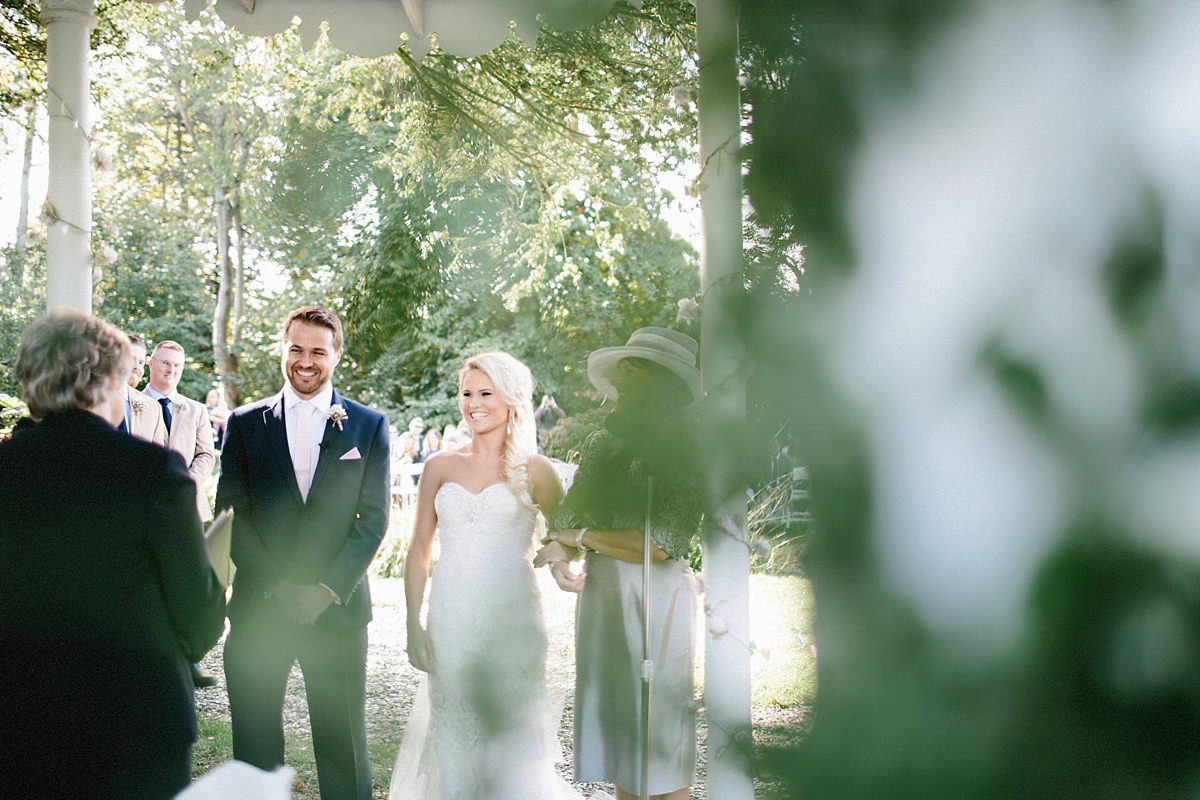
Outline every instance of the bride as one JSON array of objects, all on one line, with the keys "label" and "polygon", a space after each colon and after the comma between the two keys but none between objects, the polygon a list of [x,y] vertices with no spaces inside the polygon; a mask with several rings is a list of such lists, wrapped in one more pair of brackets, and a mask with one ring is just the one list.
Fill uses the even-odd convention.
[{"label": "bride", "polygon": [[[416,517],[404,569],[410,663],[429,675],[417,695],[392,776],[389,800],[579,800],[580,796],[553,769],[560,751],[548,713],[545,674],[547,639],[531,560],[536,516],[561,500],[562,487],[549,460],[536,454],[532,401],[533,381],[529,368],[507,353],[495,352],[469,357],[459,373],[459,409],[474,438],[459,450],[439,452],[426,463],[418,483]],[[435,530],[440,538],[440,556],[430,588],[427,627],[422,627],[421,616]]]}]

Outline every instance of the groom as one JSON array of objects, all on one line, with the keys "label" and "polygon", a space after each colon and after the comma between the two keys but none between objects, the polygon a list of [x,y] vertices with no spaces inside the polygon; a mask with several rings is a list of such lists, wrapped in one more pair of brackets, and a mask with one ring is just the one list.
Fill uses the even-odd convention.
[{"label": "groom", "polygon": [[388,423],[385,415],[336,394],[331,377],[342,353],[343,337],[340,320],[329,310],[307,305],[288,314],[282,332],[282,370],[285,382],[281,393],[238,409],[228,421],[216,507],[234,509],[232,557],[237,569],[229,610],[230,630],[223,654],[232,721],[234,758],[268,770],[283,763],[282,704],[292,663],[298,661],[304,677],[322,800],[369,800],[372,788],[364,718],[367,630],[371,609],[366,570],[387,528],[390,497]]}]

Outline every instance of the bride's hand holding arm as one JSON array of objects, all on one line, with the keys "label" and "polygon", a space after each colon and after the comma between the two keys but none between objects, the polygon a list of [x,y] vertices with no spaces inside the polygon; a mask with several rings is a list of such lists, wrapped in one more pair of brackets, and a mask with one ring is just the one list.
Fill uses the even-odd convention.
[{"label": "bride's hand holding arm", "polygon": [[[582,573],[575,573],[570,566],[570,562],[578,556],[578,551],[566,547],[556,542],[548,542],[536,554],[533,562],[534,568],[549,565],[551,573],[560,589],[565,591],[578,593],[582,590],[586,576]],[[528,464],[533,490],[534,500],[547,520],[556,505],[562,500],[564,493],[558,474],[549,460],[543,456],[534,456]]]},{"label": "bride's hand holding arm", "polygon": [[573,571],[569,561],[560,561],[552,564],[550,568],[551,574],[559,588],[566,592],[579,593],[583,591],[587,573]]},{"label": "bride's hand holding arm", "polygon": [[[558,475],[549,459],[540,455],[533,455],[526,463],[530,479],[532,497],[545,519],[549,519],[553,510],[563,498],[564,494]],[[548,542],[543,545],[535,555],[533,562],[535,568],[571,560],[577,556],[575,552],[568,550],[555,542]]]},{"label": "bride's hand holding arm", "polygon": [[434,663],[433,647],[428,633],[421,624],[421,614],[429,572],[433,540],[437,523],[434,499],[443,479],[443,470],[438,458],[432,458],[426,464],[418,481],[416,510],[413,527],[403,569],[407,615],[407,650],[410,662],[418,669],[427,672],[432,670]]}]

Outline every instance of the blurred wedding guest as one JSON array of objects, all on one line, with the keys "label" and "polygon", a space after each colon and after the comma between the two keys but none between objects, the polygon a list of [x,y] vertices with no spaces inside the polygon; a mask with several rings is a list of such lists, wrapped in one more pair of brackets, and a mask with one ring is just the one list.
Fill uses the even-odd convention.
[{"label": "blurred wedding guest", "polygon": [[147,353],[143,340],[135,334],[127,334],[133,357],[133,366],[129,375],[124,408],[124,415],[119,429],[123,431],[163,446],[167,445],[167,432],[161,414],[150,397],[136,388],[144,376]]},{"label": "blurred wedding guest", "polygon": [[471,433],[469,429],[464,430],[464,426],[452,424],[446,424],[442,435],[441,450],[457,450],[470,442],[472,437]]},{"label": "blurred wedding guest", "polygon": [[543,394],[539,404],[534,413],[534,417],[537,428],[538,443],[539,449],[544,449],[550,433],[560,420],[566,417],[566,413],[556,402],[552,394]]},{"label": "blurred wedding guest", "polygon": [[4,577],[5,608],[0,623],[0,783],[4,797],[73,798],[171,798],[188,784],[196,725],[189,665],[216,643],[224,627],[224,594],[207,558],[191,480],[180,455],[119,431],[133,359],[127,336],[106,322],[78,312],[58,311],[27,326],[19,341],[14,370],[23,398],[39,423],[0,443],[0,564]]},{"label": "blurred wedding guest", "polygon": [[227,421],[231,411],[225,401],[224,395],[218,388],[209,391],[206,397],[205,406],[212,425],[214,437],[214,445],[218,450],[223,440]]},{"label": "blurred wedding guest", "polygon": [[441,434],[437,428],[433,426],[425,436],[421,452],[421,462],[425,461],[432,455],[441,449],[442,441]]},{"label": "blurred wedding guest", "polygon": [[397,444],[397,449],[399,453],[399,459],[401,463],[420,463],[424,438],[423,434],[425,427],[423,419],[419,416],[411,419],[407,429],[401,436]]}]

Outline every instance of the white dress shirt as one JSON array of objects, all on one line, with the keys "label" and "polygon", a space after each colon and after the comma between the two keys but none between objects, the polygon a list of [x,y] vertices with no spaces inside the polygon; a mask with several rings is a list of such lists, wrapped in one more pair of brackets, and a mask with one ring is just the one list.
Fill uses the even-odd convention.
[{"label": "white dress shirt", "polygon": [[[297,471],[297,480],[307,500],[307,490],[312,482],[320,452],[320,448],[332,400],[333,388],[329,382],[317,395],[307,401],[299,397],[289,383],[285,383],[283,390],[284,400],[284,418],[290,456]],[[299,452],[305,437],[301,425],[307,426],[308,458]],[[308,465],[306,475],[299,474],[304,465]]]},{"label": "white dress shirt", "polygon": [[[315,473],[333,394],[332,383],[327,383],[317,395],[307,401],[299,397],[289,383],[285,382],[283,389],[284,419],[289,451],[294,466],[302,463],[304,459],[298,455],[303,436],[299,426],[307,423],[309,436],[309,458],[307,475],[302,478],[298,471],[297,480],[305,499]],[[341,598],[324,583],[319,583],[321,587],[327,590],[335,603],[341,605]]]}]

